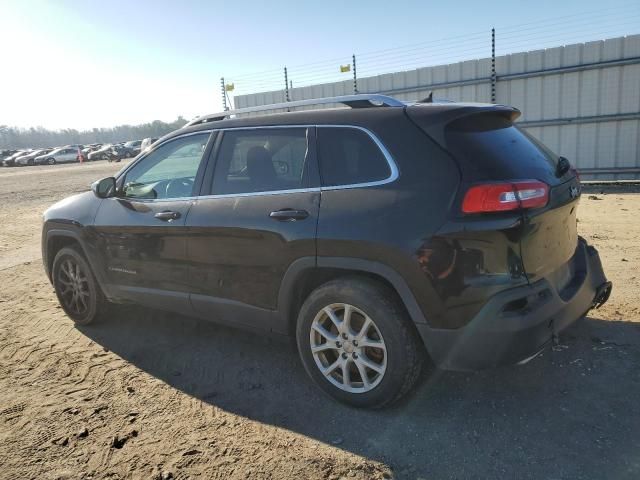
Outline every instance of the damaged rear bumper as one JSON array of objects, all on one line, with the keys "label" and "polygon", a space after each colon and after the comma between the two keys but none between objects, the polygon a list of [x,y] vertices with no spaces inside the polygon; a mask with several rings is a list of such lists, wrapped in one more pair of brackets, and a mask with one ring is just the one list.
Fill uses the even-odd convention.
[{"label": "damaged rear bumper", "polygon": [[434,329],[424,325],[416,325],[434,362],[441,368],[449,370],[474,370],[524,362],[532,358],[549,344],[555,335],[586,314],[590,309],[601,306],[608,300],[613,285],[605,277],[597,250],[580,239],[573,259],[573,278],[559,290],[546,278],[533,284],[504,291],[491,298],[474,318],[464,327],[456,330]]}]

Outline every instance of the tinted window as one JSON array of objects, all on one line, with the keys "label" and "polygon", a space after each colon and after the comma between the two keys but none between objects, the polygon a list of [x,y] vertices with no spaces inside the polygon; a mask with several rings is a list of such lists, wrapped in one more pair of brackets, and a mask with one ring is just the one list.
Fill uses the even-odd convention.
[{"label": "tinted window", "polygon": [[126,174],[122,192],[124,196],[138,198],[175,198],[191,196],[196,175],[210,134],[203,133],[179,138],[165,143],[138,162]]},{"label": "tinted window", "polygon": [[339,127],[320,127],[318,131],[318,152],[322,182],[324,186],[348,185],[378,181],[389,178],[391,171],[388,163],[380,149],[367,133],[359,129]]},{"label": "tinted window", "polygon": [[517,127],[508,119],[498,115],[485,114],[470,116],[454,122],[446,128],[446,143],[448,148],[463,165],[464,175],[476,180],[489,179],[496,180],[526,178],[537,179],[553,183],[557,181],[555,174],[557,156],[535,139]]},{"label": "tinted window", "polygon": [[286,190],[303,188],[307,155],[307,137],[305,128],[268,129],[225,131],[217,160],[212,190],[214,194],[229,194]]}]

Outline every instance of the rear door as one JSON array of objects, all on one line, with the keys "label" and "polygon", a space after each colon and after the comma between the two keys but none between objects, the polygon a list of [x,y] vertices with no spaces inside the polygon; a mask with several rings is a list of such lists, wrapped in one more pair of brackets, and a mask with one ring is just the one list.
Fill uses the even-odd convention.
[{"label": "rear door", "polygon": [[186,225],[190,233],[188,241],[188,256],[191,267],[189,283],[193,308],[201,315],[223,322],[278,329],[277,318],[273,313],[278,307],[278,292],[285,273],[292,263],[300,259],[315,262],[316,249],[315,241],[320,195],[317,178],[313,127],[264,128],[232,129],[220,133],[216,155],[206,176],[202,194],[190,209]]},{"label": "rear door", "polygon": [[152,305],[180,311],[189,311],[186,250],[187,240],[185,221],[195,193],[199,189],[204,169],[203,160],[211,132],[198,132],[173,138],[162,144],[137,161],[118,178],[118,197],[103,199],[94,222],[96,253],[103,276],[107,279],[110,288],[117,296]]}]

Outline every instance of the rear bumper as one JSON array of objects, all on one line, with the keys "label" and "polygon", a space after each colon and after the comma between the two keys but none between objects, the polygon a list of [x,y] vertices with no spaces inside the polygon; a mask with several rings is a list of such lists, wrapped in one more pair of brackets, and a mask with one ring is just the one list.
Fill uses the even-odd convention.
[{"label": "rear bumper", "polygon": [[606,302],[611,290],[611,283],[606,280],[598,253],[581,238],[572,261],[574,265],[573,279],[559,292],[549,280],[543,279],[531,285],[508,290],[495,295],[465,327],[455,330],[433,329],[425,325],[416,325],[434,362],[441,368],[449,370],[474,370],[521,362],[530,358],[543,349],[555,335],[586,314],[590,309]]}]

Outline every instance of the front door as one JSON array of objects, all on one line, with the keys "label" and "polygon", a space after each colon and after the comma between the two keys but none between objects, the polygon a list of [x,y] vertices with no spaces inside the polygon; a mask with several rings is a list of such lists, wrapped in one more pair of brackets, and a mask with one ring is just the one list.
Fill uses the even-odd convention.
[{"label": "front door", "polygon": [[202,316],[223,322],[278,329],[280,317],[276,314],[278,293],[285,272],[294,261],[302,258],[315,262],[315,238],[320,199],[312,128],[300,127],[237,129],[222,132],[215,160],[215,168],[207,174],[209,186],[203,185],[203,196],[197,199],[190,210],[187,220],[189,230],[188,255],[191,265],[191,300],[194,310]]},{"label": "front door", "polygon": [[134,163],[118,179],[118,196],[102,200],[95,221],[96,246],[102,272],[107,281],[110,293],[118,297],[173,310],[184,311],[189,309],[188,295],[185,221],[204,168],[203,160],[211,132],[201,132],[174,138],[162,144]]}]

